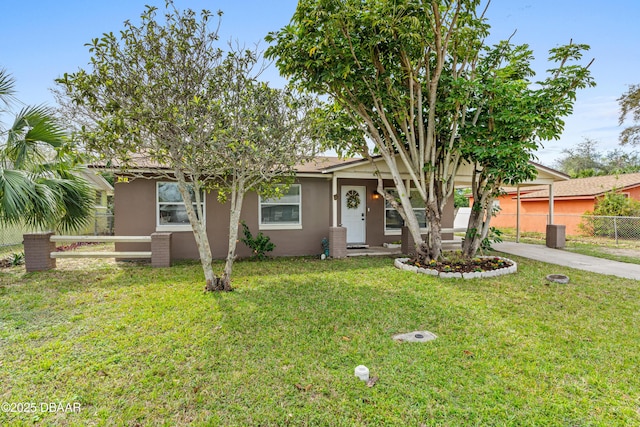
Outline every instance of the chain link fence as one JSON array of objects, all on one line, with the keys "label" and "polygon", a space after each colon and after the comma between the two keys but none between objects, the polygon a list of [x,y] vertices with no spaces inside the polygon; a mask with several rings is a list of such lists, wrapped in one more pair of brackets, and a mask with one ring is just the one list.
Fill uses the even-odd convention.
[{"label": "chain link fence", "polygon": [[[566,236],[596,238],[610,240],[617,245],[621,240],[628,241],[640,241],[640,217],[604,216],[555,214],[554,219],[554,224],[566,225]],[[520,232],[546,233],[546,226],[549,222],[549,215],[541,214],[525,214],[520,215]],[[493,218],[491,224],[495,227],[501,229],[517,229],[517,215],[500,213],[497,217]]]},{"label": "chain link fence", "polygon": [[593,237],[601,237],[613,239],[618,243],[619,240],[640,240],[640,217],[595,216],[586,215],[582,217],[579,227],[582,235]]},{"label": "chain link fence", "polygon": [[[73,235],[114,235],[114,215],[109,213],[100,212],[96,212],[85,228],[67,234]],[[4,225],[0,227],[0,247],[5,247],[18,245],[22,244],[24,234],[43,231],[43,230],[31,228],[23,225]]]}]

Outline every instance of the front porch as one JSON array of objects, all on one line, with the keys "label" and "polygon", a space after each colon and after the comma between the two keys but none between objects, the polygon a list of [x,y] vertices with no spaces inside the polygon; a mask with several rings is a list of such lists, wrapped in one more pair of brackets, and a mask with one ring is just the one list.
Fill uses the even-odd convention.
[{"label": "front porch", "polygon": [[[412,253],[414,245],[411,237],[406,227],[402,228],[401,240],[402,244],[400,246],[394,245],[391,247],[384,246],[352,245],[346,243],[347,231],[346,227],[332,227],[330,230],[329,247],[329,253],[332,258],[340,258],[360,256],[376,256],[407,255]],[[444,228],[442,233],[452,237],[442,242],[442,249],[445,251],[451,251],[460,250],[463,238],[459,235],[453,235],[454,231],[460,233],[463,229]]]},{"label": "front porch", "polygon": [[369,256],[382,256],[401,255],[402,251],[400,247],[395,247],[389,248],[381,246],[372,246],[374,247],[360,248],[347,248],[346,253],[346,257]]}]

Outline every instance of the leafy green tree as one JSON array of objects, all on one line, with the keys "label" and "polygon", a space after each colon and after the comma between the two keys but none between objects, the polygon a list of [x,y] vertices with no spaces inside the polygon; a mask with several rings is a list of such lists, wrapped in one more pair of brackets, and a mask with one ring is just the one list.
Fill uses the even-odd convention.
[{"label": "leafy green tree", "polygon": [[[56,122],[52,110],[43,106],[28,106],[22,108],[15,116],[13,123],[7,128],[0,122],[0,223],[9,224],[25,224],[32,227],[44,228],[65,231],[76,230],[86,225],[94,208],[94,191],[89,184],[80,174],[79,158],[66,142],[66,133]],[[6,70],[0,68],[0,114],[10,114],[12,105],[16,103],[13,79]]]},{"label": "leafy green tree", "polygon": [[[398,197],[385,193],[381,178],[377,189],[402,216],[414,239],[418,256],[428,260],[439,258],[441,251],[441,222],[443,209],[454,191],[455,178],[461,166],[468,162],[478,171],[473,180],[476,217],[469,218],[471,232],[466,239],[469,254],[473,252],[489,224],[487,211],[502,182],[518,182],[531,176],[535,170],[528,163],[537,144],[534,138],[549,139],[559,136],[563,125],[561,117],[570,113],[576,88],[591,84],[587,68],[573,64],[586,46],[570,44],[551,51],[551,60],[559,63],[550,77],[541,82],[542,89],[536,91],[529,86],[531,51],[525,46],[513,46],[507,42],[486,50],[482,43],[489,32],[479,0],[434,0],[427,2],[416,0],[301,0],[289,25],[267,38],[275,43],[266,54],[275,59],[281,73],[306,89],[328,96],[351,118],[353,129],[358,129],[375,145],[374,153],[382,156],[393,177]],[[411,185],[424,201],[428,228],[424,241],[401,174],[403,169],[409,173]],[[363,142],[338,143],[338,148],[359,152],[363,149]]]},{"label": "leafy green tree", "polygon": [[614,188],[597,199],[593,211],[585,213],[579,227],[581,230],[589,235],[613,237],[624,236],[628,238],[636,238],[640,237],[635,222],[627,221],[622,221],[614,222],[611,217],[640,217],[640,201],[627,196]]},{"label": "leafy green tree", "polygon": [[616,188],[604,194],[604,196],[596,200],[593,213],[594,215],[603,216],[640,216],[640,201],[629,197],[625,194],[621,193]]},{"label": "leafy green tree", "polygon": [[620,136],[621,144],[625,144],[638,145],[640,142],[640,85],[630,85],[628,91],[621,96],[618,100],[621,109],[619,119],[619,124],[622,126],[629,115],[632,119],[632,124],[623,130]]},{"label": "leafy green tree", "polygon": [[471,189],[474,202],[472,208],[467,231],[462,247],[463,255],[473,257],[477,251],[487,240],[491,232],[490,222],[494,213],[493,202],[500,193],[502,185],[514,185],[535,177],[535,167],[530,163],[542,140],[559,139],[564,125],[562,118],[571,114],[577,89],[593,85],[588,66],[582,66],[577,63],[588,46],[572,44],[551,49],[549,61],[555,65],[544,80],[534,82],[530,79],[534,76],[530,65],[534,55],[527,45],[515,46],[508,41],[504,41],[490,49],[479,59],[476,76],[470,83],[475,87],[469,102],[475,112],[471,125],[460,129],[461,150],[474,171]]},{"label": "leafy green tree", "polygon": [[[427,259],[439,258],[441,251],[441,220],[444,206],[454,191],[454,178],[462,160],[460,152],[455,149],[459,128],[466,119],[466,105],[464,101],[468,93],[463,76],[472,73],[487,27],[482,16],[475,13],[480,0],[462,0],[453,2],[405,0],[301,0],[289,25],[268,36],[268,40],[277,42],[267,50],[267,56],[275,59],[281,73],[307,90],[327,95],[350,117],[355,129],[360,129],[375,146],[375,153],[383,158],[391,173],[397,190],[397,197],[384,191],[382,180],[378,181],[378,191],[401,214],[413,237],[418,255]],[[427,238],[423,240],[410,198],[410,189],[405,187],[401,174],[403,168],[409,173],[412,185],[425,203],[428,226]],[[361,138],[348,152],[360,152],[363,147]]]},{"label": "leafy green tree", "polygon": [[[169,0],[163,20],[157,17],[157,8],[148,6],[137,26],[128,21],[119,36],[109,33],[91,43],[91,69],[64,76],[60,81],[84,123],[80,135],[89,149],[114,162],[122,171],[135,177],[133,170],[142,165],[148,166],[147,176],[176,180],[194,234],[208,290],[231,290],[231,275],[238,237],[238,227],[244,196],[250,190],[273,198],[284,189],[275,182],[286,182],[292,176],[294,165],[313,154],[314,143],[306,131],[306,109],[312,107],[313,100],[289,90],[274,90],[256,79],[261,72],[259,51],[230,48],[227,52],[218,46],[218,27],[212,30],[211,22],[216,16],[206,9],[198,14],[189,8],[180,13]],[[224,271],[219,277],[214,274],[202,203],[203,193],[216,190],[219,200],[229,202],[231,210],[227,258]],[[222,13],[218,11],[218,26]]]},{"label": "leafy green tree", "polygon": [[562,150],[563,156],[557,160],[555,165],[558,169],[574,178],[582,177],[586,177],[606,174],[604,170],[602,155],[597,149],[598,142],[592,139],[586,138],[575,147]]},{"label": "leafy green tree", "polygon": [[563,150],[563,156],[556,162],[555,167],[574,178],[579,178],[604,175],[631,173],[640,171],[640,158],[637,153],[628,153],[618,149],[612,150],[604,153],[598,150],[598,141],[587,138],[575,147]]},{"label": "leafy green tree", "polygon": [[464,207],[469,207],[469,200],[468,196],[472,193],[471,192],[469,188],[464,188],[466,189],[457,189],[454,194],[454,206],[455,208]]}]

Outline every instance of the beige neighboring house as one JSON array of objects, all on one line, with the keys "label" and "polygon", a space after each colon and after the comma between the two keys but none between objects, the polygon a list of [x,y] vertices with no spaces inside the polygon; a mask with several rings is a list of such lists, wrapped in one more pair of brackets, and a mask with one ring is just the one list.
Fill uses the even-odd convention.
[{"label": "beige neighboring house", "polygon": [[113,234],[113,214],[109,208],[109,202],[114,194],[114,187],[101,175],[96,171],[88,168],[81,171],[81,176],[87,180],[95,191],[95,211],[86,227],[77,234],[84,235],[108,235]]},{"label": "beige neighboring house", "polygon": [[[332,229],[346,229],[346,247],[375,247],[401,240],[403,222],[399,214],[376,192],[378,175],[383,178],[385,188],[392,190],[394,186],[391,174],[383,159],[342,159],[335,157],[318,157],[313,161],[298,167],[294,183],[281,199],[265,199],[252,192],[246,195],[241,217],[255,236],[259,231],[268,236],[275,245],[274,256],[291,256],[316,255],[322,253],[322,240],[330,237]],[[198,253],[189,221],[175,182],[164,179],[152,178],[152,168],[140,165],[135,174],[150,174],[143,178],[116,179],[114,199],[115,235],[150,235],[156,232],[171,232],[171,259],[198,259]],[[226,257],[230,217],[229,206],[218,202],[216,194],[210,193],[204,197],[205,223],[214,258],[222,259]],[[560,178],[540,167],[538,177],[529,184],[550,184]],[[462,166],[455,181],[461,188],[471,183],[471,167]],[[148,251],[148,243],[117,243],[117,251]],[[446,209],[442,223],[443,228],[452,228],[454,219],[453,196]],[[421,199],[416,195],[414,208],[420,222],[426,227],[424,208],[417,202]],[[251,255],[249,248],[240,242],[237,256],[244,257]],[[409,174],[401,169],[404,181],[410,183]]]}]

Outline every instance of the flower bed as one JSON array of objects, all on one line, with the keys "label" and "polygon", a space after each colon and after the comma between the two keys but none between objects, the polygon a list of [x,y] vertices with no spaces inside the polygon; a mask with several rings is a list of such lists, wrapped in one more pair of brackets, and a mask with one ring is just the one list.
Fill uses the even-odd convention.
[{"label": "flower bed", "polygon": [[461,278],[468,279],[489,277],[493,277],[517,272],[517,264],[513,261],[504,257],[490,256],[479,256],[465,263],[432,261],[426,265],[422,265],[409,258],[397,258],[394,263],[397,268],[417,273],[441,277],[442,278]]}]

